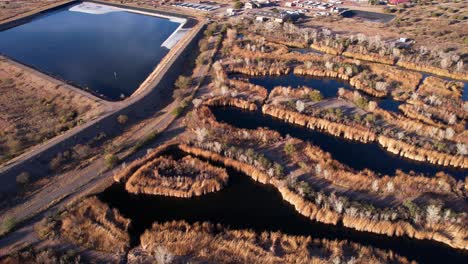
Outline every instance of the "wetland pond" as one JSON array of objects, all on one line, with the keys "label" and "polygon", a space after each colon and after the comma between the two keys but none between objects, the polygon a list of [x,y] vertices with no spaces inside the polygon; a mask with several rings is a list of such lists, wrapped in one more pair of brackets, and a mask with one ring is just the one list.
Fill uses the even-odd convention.
[{"label": "wetland pond", "polygon": [[[343,88],[351,91],[355,90],[348,82],[333,78],[324,78],[307,76],[297,75],[290,73],[286,75],[274,76],[257,76],[253,77],[242,75],[236,75],[244,78],[248,78],[249,82],[253,84],[265,87],[270,93],[276,86],[281,86],[297,88],[301,86],[306,86],[320,91],[324,98],[330,98],[337,97],[338,89]],[[398,112],[398,106],[402,103],[389,98],[384,98],[382,99],[368,96],[370,100],[376,101],[381,108],[389,111]]]},{"label": "wetland pond", "polygon": [[310,142],[331,154],[333,158],[346,165],[357,170],[361,170],[367,168],[381,174],[394,175],[396,169],[408,172],[413,171],[417,173],[423,173],[427,175],[435,175],[438,171],[443,171],[450,174],[458,179],[464,180],[468,170],[445,167],[414,161],[397,156],[388,152],[382,148],[376,143],[363,143],[339,138],[320,131],[313,130],[290,124],[278,119],[263,114],[259,111],[254,112],[242,110],[232,107],[211,107],[212,110],[217,120],[234,126],[239,128],[252,129],[260,127],[265,127],[279,132],[284,136],[288,134],[294,137]]},{"label": "wetland pond", "polygon": [[[251,229],[258,232],[267,231],[281,231],[286,234],[299,235],[309,235],[314,238],[342,239],[393,251],[412,260],[416,260],[422,263],[463,263],[467,256],[465,252],[452,249],[442,244],[424,240],[390,237],[352,230],[347,228],[319,223],[312,221],[298,213],[293,206],[282,200],[280,193],[272,186],[255,182],[249,177],[232,169],[227,168],[230,178],[227,186],[220,191],[189,199],[147,195],[136,195],[126,192],[122,184],[114,184],[98,196],[102,201],[119,210],[124,216],[132,219],[132,225],[130,230],[133,246],[137,246],[139,242],[139,236],[155,222],[166,222],[176,220],[184,220],[190,223],[207,221],[220,224],[235,229]],[[184,155],[177,150],[178,155]]]},{"label": "wetland pond", "polygon": [[0,31],[0,53],[12,59],[82,88],[109,100],[119,100],[132,94],[153,70],[169,50],[165,43],[168,39],[179,27],[184,19],[176,18],[166,18],[136,13],[129,10],[103,5],[99,5],[85,2],[77,5],[69,5],[43,14],[21,25]]}]

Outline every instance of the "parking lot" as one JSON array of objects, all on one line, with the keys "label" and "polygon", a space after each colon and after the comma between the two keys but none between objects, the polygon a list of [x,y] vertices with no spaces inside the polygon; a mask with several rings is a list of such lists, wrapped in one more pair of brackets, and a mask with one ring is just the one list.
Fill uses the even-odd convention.
[{"label": "parking lot", "polygon": [[191,9],[210,12],[208,11],[213,11],[219,8],[221,6],[213,5],[202,4],[192,3],[177,3],[172,5],[174,6]]}]

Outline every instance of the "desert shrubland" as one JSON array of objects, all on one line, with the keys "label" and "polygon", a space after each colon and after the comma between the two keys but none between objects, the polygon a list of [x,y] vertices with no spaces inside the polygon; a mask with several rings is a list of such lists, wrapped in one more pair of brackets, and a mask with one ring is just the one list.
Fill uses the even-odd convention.
[{"label": "desert shrubland", "polygon": [[41,74],[29,70],[7,59],[0,57],[0,163],[15,157],[34,145],[44,142],[74,127],[99,116],[104,110],[104,105],[96,98],[89,97],[72,90],[64,84]]}]

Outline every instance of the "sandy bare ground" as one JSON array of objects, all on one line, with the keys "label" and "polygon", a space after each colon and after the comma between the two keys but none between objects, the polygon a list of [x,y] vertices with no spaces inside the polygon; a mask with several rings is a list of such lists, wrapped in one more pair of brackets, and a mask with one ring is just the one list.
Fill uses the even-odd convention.
[{"label": "sandy bare ground", "polygon": [[75,126],[96,118],[106,110],[108,103],[83,91],[22,65],[0,56],[0,127],[2,132],[0,139],[0,162],[17,155],[32,146],[62,133]]},{"label": "sandy bare ground", "polygon": [[54,4],[58,4],[64,2],[68,2],[70,1],[58,0],[15,0],[13,1],[0,1],[0,22],[4,22],[11,19],[16,19],[18,16],[27,15],[31,12],[38,11],[43,8]]}]

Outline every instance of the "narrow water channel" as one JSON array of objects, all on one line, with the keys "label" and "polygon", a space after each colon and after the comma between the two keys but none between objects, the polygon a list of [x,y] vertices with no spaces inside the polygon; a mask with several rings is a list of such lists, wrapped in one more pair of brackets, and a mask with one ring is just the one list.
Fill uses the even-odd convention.
[{"label": "narrow water channel", "polygon": [[286,234],[299,235],[309,235],[314,238],[341,239],[393,251],[411,260],[415,260],[421,263],[462,263],[468,256],[466,252],[452,249],[440,243],[403,238],[389,237],[351,230],[347,228],[314,222],[296,212],[294,207],[282,200],[280,193],[272,186],[257,183],[247,176],[228,168],[228,172],[230,177],[228,185],[221,191],[189,199],[147,195],[136,195],[127,193],[122,184],[114,184],[98,196],[102,201],[119,210],[124,216],[132,219],[131,233],[133,247],[139,244],[139,236],[155,222],[164,222],[176,220],[184,220],[190,223],[208,221],[212,223],[218,223],[234,229],[252,229],[258,232],[267,231],[281,231]]},{"label": "narrow water channel", "polygon": [[290,51],[293,52],[297,52],[301,54],[309,54],[324,55],[324,53],[318,50],[311,48],[290,48]]},{"label": "narrow water channel", "polygon": [[284,135],[288,134],[294,137],[304,140],[309,141],[313,144],[330,153],[334,159],[357,170],[361,170],[367,168],[381,174],[394,175],[396,169],[408,172],[412,171],[432,176],[441,171],[447,172],[456,178],[463,180],[467,174],[467,170],[432,165],[403,158],[392,154],[383,149],[376,143],[362,143],[348,140],[332,136],[326,133],[297,126],[263,114],[259,111],[254,112],[246,111],[231,107],[216,107],[211,109],[219,122],[224,122],[239,128],[254,129],[260,127],[266,127],[270,129],[275,130]]}]

